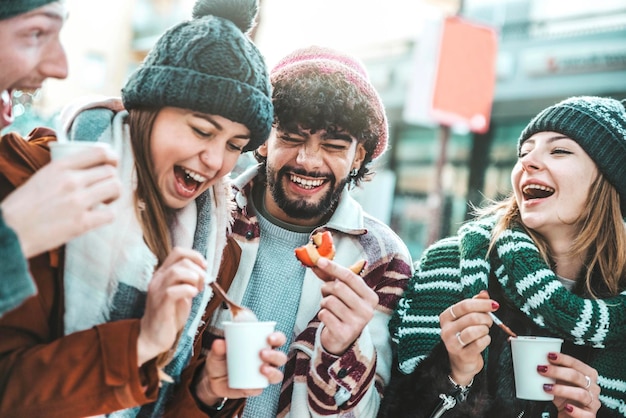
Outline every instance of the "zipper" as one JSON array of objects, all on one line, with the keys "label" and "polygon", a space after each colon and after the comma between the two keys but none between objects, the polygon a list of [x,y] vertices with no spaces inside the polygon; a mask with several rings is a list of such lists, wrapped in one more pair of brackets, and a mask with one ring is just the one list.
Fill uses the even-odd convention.
[{"label": "zipper", "polygon": [[455,397],[451,395],[440,394],[439,396],[442,400],[437,408],[433,412],[429,418],[439,418],[446,412],[451,409],[456,405],[457,401]]}]

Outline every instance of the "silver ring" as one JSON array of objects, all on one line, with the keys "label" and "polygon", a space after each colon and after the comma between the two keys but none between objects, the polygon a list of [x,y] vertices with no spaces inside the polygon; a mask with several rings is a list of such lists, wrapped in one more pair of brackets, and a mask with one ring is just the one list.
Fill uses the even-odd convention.
[{"label": "silver ring", "polygon": [[591,378],[589,376],[585,375],[584,377],[586,381],[586,385],[584,387],[585,389],[589,389],[591,385]]},{"label": "silver ring", "polygon": [[451,305],[448,309],[449,309],[450,313],[454,320],[458,319],[457,315],[454,313],[453,308]]},{"label": "silver ring", "polygon": [[461,337],[461,333],[460,331],[456,333],[456,337],[458,341],[462,347],[465,347],[467,344],[462,341]]},{"label": "silver ring", "polygon": [[590,402],[586,405],[585,406],[586,409],[588,407],[593,403],[594,399],[592,392],[588,390],[588,392],[590,396]]}]

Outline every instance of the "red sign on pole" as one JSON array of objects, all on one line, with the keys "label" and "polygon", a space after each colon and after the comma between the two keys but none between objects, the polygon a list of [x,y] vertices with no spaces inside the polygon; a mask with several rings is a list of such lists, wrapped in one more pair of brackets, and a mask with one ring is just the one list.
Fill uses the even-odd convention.
[{"label": "red sign on pole", "polygon": [[405,120],[412,122],[434,123],[447,126],[464,126],[472,132],[483,133],[488,130],[495,87],[496,73],[497,35],[493,28],[469,22],[458,17],[447,17],[439,25],[430,27],[430,32],[426,32],[419,41],[417,58],[405,109]]}]

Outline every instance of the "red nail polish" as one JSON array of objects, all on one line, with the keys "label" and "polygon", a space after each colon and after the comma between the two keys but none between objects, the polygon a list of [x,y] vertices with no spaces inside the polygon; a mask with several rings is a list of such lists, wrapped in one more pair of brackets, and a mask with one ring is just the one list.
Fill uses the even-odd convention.
[{"label": "red nail polish", "polygon": [[543,373],[547,372],[548,368],[548,366],[544,365],[538,365],[537,367],[537,371],[541,373]]},{"label": "red nail polish", "polygon": [[548,392],[552,392],[553,388],[553,384],[543,384],[543,387],[544,391]]},{"label": "red nail polish", "polygon": [[557,358],[557,354],[555,353],[549,353],[548,355],[548,359],[552,360],[556,360]]},{"label": "red nail polish", "polygon": [[493,301],[492,304],[492,309],[495,310],[499,309],[500,306],[498,302],[497,301]]},{"label": "red nail polish", "polygon": [[565,406],[566,411],[570,413],[573,412],[573,406],[568,404],[568,405]]}]

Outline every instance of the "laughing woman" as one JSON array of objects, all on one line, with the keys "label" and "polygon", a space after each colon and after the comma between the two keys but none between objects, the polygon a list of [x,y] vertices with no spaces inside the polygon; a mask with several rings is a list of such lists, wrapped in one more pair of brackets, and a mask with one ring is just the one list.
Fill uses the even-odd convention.
[{"label": "laughing woman", "polygon": [[[600,97],[573,97],[544,110],[523,130],[518,142],[519,157],[511,176],[513,192],[509,198],[484,210],[483,216],[462,226],[457,236],[441,240],[426,250],[419,263],[414,276],[390,323],[391,333],[395,342],[398,367],[387,390],[380,413],[380,417],[611,417],[626,416],[626,233],[623,218],[626,214],[626,115],[625,102]],[[536,368],[540,374],[556,379],[556,383],[543,385],[543,390],[554,395],[554,401],[531,401],[516,399],[509,342],[505,333],[494,324],[488,313],[493,312],[517,334],[561,337],[564,341],[562,353],[552,353]]]},{"label": "laughing woman", "polygon": [[[102,414],[125,417],[229,415],[232,409],[222,400],[258,394],[261,390],[244,392],[227,389],[226,383],[223,341],[217,341],[201,354],[202,328],[209,313],[211,291],[204,286],[218,275],[230,219],[230,186],[225,176],[232,170],[241,152],[256,149],[269,136],[273,115],[269,80],[263,58],[246,34],[253,22],[259,5],[255,0],[209,0],[196,3],[193,19],[174,26],[165,33],[122,90],[122,101],[113,99],[79,106],[66,114],[70,139],[103,141],[111,144],[120,156],[119,174],[126,187],[116,207],[116,221],[68,243],[59,268],[52,257],[31,260],[31,269],[40,293],[0,320],[0,417],[81,417]],[[287,359],[278,350],[263,350],[264,370],[271,384],[283,380],[279,368]],[[269,342],[274,348],[285,342],[284,334],[274,333]]]}]

